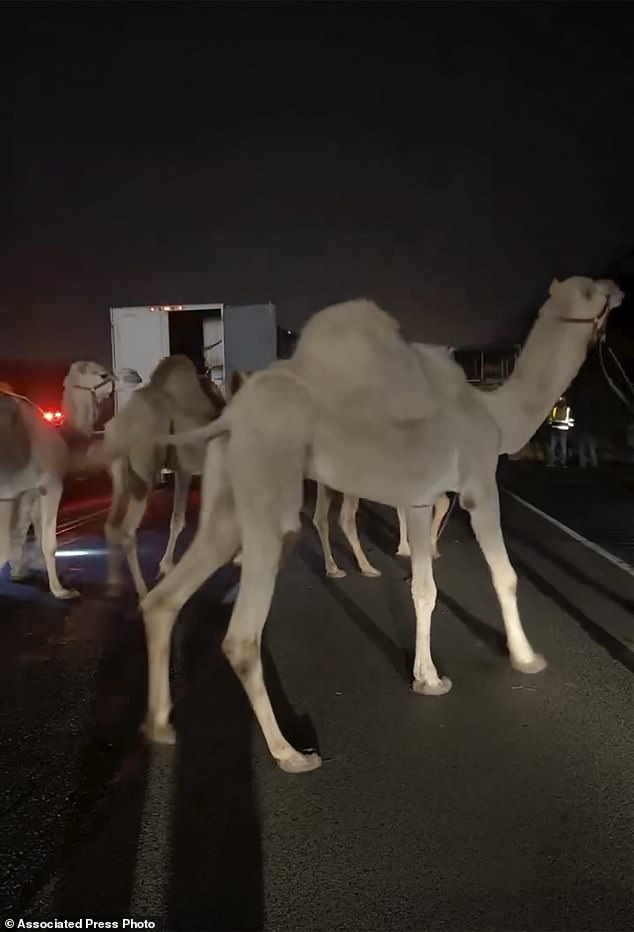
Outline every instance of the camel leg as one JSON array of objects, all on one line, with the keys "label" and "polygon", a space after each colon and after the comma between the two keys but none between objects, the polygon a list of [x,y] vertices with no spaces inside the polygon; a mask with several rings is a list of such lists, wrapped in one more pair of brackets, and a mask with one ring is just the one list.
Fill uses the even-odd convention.
[{"label": "camel leg", "polygon": [[[18,581],[27,577],[33,569],[45,569],[42,548],[40,489],[32,489],[21,493],[15,501],[15,506],[13,510],[11,530],[11,570],[10,579]],[[32,524],[34,529],[37,554],[34,560],[29,563],[26,558],[26,547],[29,528]]]},{"label": "camel leg", "polygon": [[443,493],[437,500],[434,506],[432,523],[431,528],[431,547],[433,559],[437,559],[440,555],[437,544],[439,533],[442,527],[442,523],[449,508],[450,502],[449,497]]},{"label": "camel leg", "polygon": [[362,548],[358,535],[356,517],[359,501],[357,497],[349,495],[344,495],[342,501],[339,518],[339,524],[349,543],[353,551],[362,574],[369,577],[377,577],[381,576],[381,572],[370,563]]},{"label": "camel leg", "polygon": [[125,463],[119,459],[111,463],[112,496],[110,510],[105,523],[105,535],[108,545],[106,587],[109,595],[114,596],[118,595],[123,589],[123,569],[124,553],[121,545],[120,534],[120,529],[125,519],[130,498],[125,482]]},{"label": "camel leg", "polygon": [[339,568],[334,559],[330,545],[329,532],[329,510],[332,497],[332,491],[321,483],[317,483],[317,496],[315,510],[312,520],[319,536],[325,561],[326,576],[333,578],[342,578],[346,576],[346,572]]},{"label": "camel leg", "polygon": [[109,594],[115,596],[119,594],[123,587],[123,557],[127,559],[137,595],[142,599],[147,593],[147,588],[140,568],[136,543],[136,533],[146,508],[148,496],[134,497],[127,485],[127,464],[121,459],[111,463],[112,489],[112,501],[105,527],[105,533],[108,544],[107,590]]},{"label": "camel leg", "polygon": [[119,530],[120,536],[120,543],[125,554],[138,598],[143,599],[148,591],[139,563],[137,543],[137,532],[147,506],[147,496],[137,500],[133,495],[129,502],[124,520]]},{"label": "camel leg", "polygon": [[143,731],[149,739],[162,743],[174,743],[175,735],[169,720],[171,705],[169,678],[169,660],[172,628],[183,605],[211,574],[230,559],[239,543],[239,532],[231,490],[225,472],[225,441],[216,441],[208,448],[203,485],[199,524],[194,540],[172,572],[161,580],[141,603],[146,633],[148,657],[148,705]]},{"label": "camel leg", "polygon": [[47,570],[50,590],[55,597],[61,599],[77,598],[80,594],[75,590],[70,590],[63,587],[57,573],[55,556],[57,548],[57,522],[59,505],[63,489],[61,482],[48,486],[42,495],[40,504],[41,516],[42,549]]},{"label": "camel leg", "polygon": [[469,511],[473,531],[489,567],[502,612],[512,666],[517,670],[526,673],[539,673],[546,667],[546,660],[540,655],[535,653],[527,638],[522,626],[518,609],[516,592],[517,586],[517,576],[510,562],[501,530],[498,490],[494,485],[482,496],[470,496],[464,493],[461,497],[461,504]]},{"label": "camel leg", "polygon": [[11,533],[14,508],[14,500],[0,500],[0,570],[11,557],[12,547]]},{"label": "camel leg", "polygon": [[[229,446],[229,463],[238,516],[242,533],[243,557],[240,589],[223,646],[223,650],[246,692],[270,752],[282,770],[291,773],[300,773],[320,767],[320,757],[313,753],[301,753],[288,742],[280,730],[264,682],[261,657],[261,637],[270,607],[281,555],[300,530],[300,514],[303,498],[303,479],[307,448],[310,438],[307,428],[307,400],[303,391],[284,379],[263,384],[257,399],[262,409],[276,411],[265,430],[255,431],[259,423],[254,416],[247,416],[234,426]],[[256,488],[252,481],[254,474],[261,478]]]},{"label": "camel leg", "polygon": [[159,563],[159,576],[166,575],[174,569],[173,559],[176,542],[185,525],[185,518],[188,494],[191,480],[191,473],[177,468],[174,475],[174,483],[173,504],[170,525],[170,531],[166,549]]},{"label": "camel leg", "polygon": [[11,522],[10,557],[11,567],[10,578],[14,581],[18,581],[27,577],[29,572],[26,559],[26,542],[29,528],[32,522],[33,495],[40,495],[39,491],[28,490],[20,494],[14,501],[14,506],[12,510]]},{"label": "camel leg", "polygon": [[241,586],[227,633],[223,643],[223,650],[244,688],[261,728],[269,750],[281,769],[289,773],[303,773],[319,767],[321,762],[316,753],[302,753],[293,748],[283,735],[276,720],[264,682],[261,658],[261,638],[273,594],[282,547],[282,540],[276,529],[262,527],[252,534],[245,534]]},{"label": "camel leg", "polygon": [[432,569],[431,536],[432,507],[418,507],[409,509],[407,513],[407,527],[408,537],[412,551],[412,584],[411,588],[416,618],[416,650],[415,654],[413,691],[427,695],[444,695],[451,689],[451,681],[446,677],[439,677],[431,655],[431,619],[436,600],[436,587],[434,582]]},{"label": "camel leg", "polygon": [[31,504],[31,519],[34,531],[37,557],[31,563],[31,569],[45,569],[43,553],[42,534],[41,494],[36,494],[33,498]]},{"label": "camel leg", "polygon": [[411,556],[410,546],[407,535],[407,528],[406,515],[404,510],[398,507],[397,511],[399,523],[399,544],[396,552],[398,556],[408,557]]}]

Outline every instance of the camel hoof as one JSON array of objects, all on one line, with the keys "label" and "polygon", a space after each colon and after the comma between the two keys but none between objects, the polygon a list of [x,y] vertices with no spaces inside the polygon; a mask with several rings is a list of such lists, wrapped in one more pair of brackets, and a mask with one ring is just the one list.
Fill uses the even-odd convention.
[{"label": "camel hoof", "polygon": [[517,671],[526,674],[536,674],[542,672],[547,666],[547,661],[541,654],[536,654],[531,661],[523,662],[511,659],[511,666]]},{"label": "camel hoof", "polygon": [[337,567],[333,569],[326,571],[326,576],[329,578],[337,579],[346,577],[346,572]]},{"label": "camel hoof", "polygon": [[286,773],[297,774],[309,772],[319,768],[322,762],[320,756],[315,753],[311,753],[303,754],[294,750],[291,756],[276,760],[279,768]]},{"label": "camel hoof", "polygon": [[80,594],[79,591],[72,589],[62,589],[53,593],[54,597],[61,600],[68,600],[73,599],[80,598]]},{"label": "camel hoof", "polygon": [[31,575],[27,569],[23,569],[25,570],[12,571],[9,578],[11,582],[20,582],[26,580]]},{"label": "camel hoof", "polygon": [[148,740],[159,744],[168,745],[172,745],[176,744],[176,733],[173,727],[169,722],[161,724],[146,720],[141,727],[141,732]]},{"label": "camel hoof", "polygon": [[362,575],[369,578],[376,578],[381,577],[382,574],[381,571],[373,567],[369,567],[361,570]]},{"label": "camel hoof", "polygon": [[412,689],[415,693],[431,696],[441,696],[446,694],[452,689],[452,681],[447,677],[443,677],[437,682],[430,683],[425,681],[421,681],[413,680]]}]

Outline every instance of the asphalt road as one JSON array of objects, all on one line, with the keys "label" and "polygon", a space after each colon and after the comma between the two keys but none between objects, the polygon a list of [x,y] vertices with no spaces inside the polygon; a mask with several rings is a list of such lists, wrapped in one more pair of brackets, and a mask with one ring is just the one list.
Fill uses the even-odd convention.
[{"label": "asphalt road", "polygon": [[501,461],[499,478],[504,488],[518,495],[587,539],[597,544],[621,561],[634,568],[634,465],[601,464],[598,468],[581,469],[576,466],[547,468],[539,463]]},{"label": "asphalt road", "polygon": [[[62,517],[61,576],[84,594],[78,604],[56,603],[40,585],[0,583],[0,682],[2,846],[1,918],[155,918],[158,928],[228,930],[629,930],[633,927],[633,578],[506,496],[503,521],[511,555],[520,577],[520,604],[527,633],[551,665],[537,678],[515,674],[504,656],[499,614],[487,571],[461,511],[455,508],[441,542],[442,557],[435,565],[439,596],[432,639],[437,663],[455,681],[452,693],[439,699],[414,695],[409,688],[414,634],[405,561],[395,560],[395,517],[389,509],[364,506],[359,523],[372,560],[384,571],[381,579],[324,579],[315,533],[309,527],[281,573],[265,640],[267,681],[284,730],[299,746],[317,745],[325,761],[321,770],[302,776],[286,775],[273,766],[242,691],[219,651],[239,570],[226,567],[187,604],[174,632],[177,748],[148,748],[138,735],[146,691],[143,629],[132,597],[111,604],[100,596],[104,569],[100,514],[83,526],[70,504]],[[157,493],[139,538],[147,576],[154,572],[166,534],[170,492]],[[99,511],[99,495],[92,495],[84,510]],[[336,555],[352,570],[344,547]]]}]

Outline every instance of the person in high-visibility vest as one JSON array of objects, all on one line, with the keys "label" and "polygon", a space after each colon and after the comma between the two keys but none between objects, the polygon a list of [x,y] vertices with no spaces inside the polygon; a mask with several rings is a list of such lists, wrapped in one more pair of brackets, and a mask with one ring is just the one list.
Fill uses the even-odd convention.
[{"label": "person in high-visibility vest", "polygon": [[567,467],[568,445],[568,437],[570,429],[574,426],[574,420],[570,406],[566,402],[565,397],[561,396],[549,415],[548,421],[550,432],[548,466],[557,465],[559,452],[559,465]]}]

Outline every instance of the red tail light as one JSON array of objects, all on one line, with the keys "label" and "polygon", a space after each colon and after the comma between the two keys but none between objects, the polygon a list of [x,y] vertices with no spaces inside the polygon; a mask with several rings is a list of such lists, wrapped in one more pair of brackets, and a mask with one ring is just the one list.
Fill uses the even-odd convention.
[{"label": "red tail light", "polygon": [[45,420],[55,426],[61,426],[64,420],[63,412],[56,410],[45,410],[42,412]]}]

